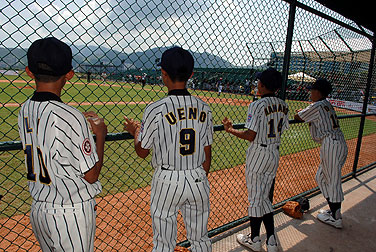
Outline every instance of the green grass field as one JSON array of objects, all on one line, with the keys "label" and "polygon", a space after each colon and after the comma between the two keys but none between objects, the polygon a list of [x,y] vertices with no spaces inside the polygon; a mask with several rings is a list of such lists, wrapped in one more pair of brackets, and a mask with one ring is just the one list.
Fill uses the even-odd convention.
[{"label": "green grass field", "polygon": [[[144,89],[138,84],[130,83],[93,81],[92,85],[87,85],[75,77],[71,84],[67,84],[61,99],[67,103],[74,103],[77,108],[82,111],[93,110],[106,119],[109,133],[123,132],[123,115],[141,120],[146,103],[158,100],[166,95],[166,88],[156,85],[146,85]],[[149,185],[152,177],[152,169],[150,165],[150,155],[145,161],[135,156],[133,145],[133,141],[126,140],[112,141],[106,143],[105,164],[101,176],[103,187],[102,196],[135,189]],[[0,205],[0,218],[28,212],[30,200],[25,177],[25,171],[23,151],[8,151],[0,153],[0,195],[5,195]],[[214,133],[213,156],[211,171],[219,170],[236,166],[245,162],[245,151],[248,145],[246,141],[239,140],[223,131]],[[33,94],[32,83],[18,81],[30,81],[26,75],[20,77],[6,77],[0,78],[0,102],[4,104],[9,103],[21,104]],[[281,155],[286,155],[317,147],[318,145],[312,141],[306,124],[293,124],[284,134],[282,140]],[[0,108],[0,142],[19,140],[17,128],[17,115],[20,107],[4,107]],[[247,106],[240,106],[218,103],[211,103],[214,125],[220,125],[224,116],[231,118],[234,123],[244,123],[247,111]],[[204,97],[220,98],[224,100],[252,100],[252,96],[222,93],[220,97],[216,92],[212,92],[196,90],[190,90],[193,95]],[[339,120],[346,139],[356,138],[358,133],[360,118]],[[366,119],[365,135],[376,133],[376,122]],[[308,106],[306,102],[293,101],[287,101],[291,111]],[[104,104],[92,105],[82,105],[82,102],[100,102]],[[1,82],[1,80],[9,80],[13,78],[13,83]],[[289,113],[292,119],[293,113]]]}]

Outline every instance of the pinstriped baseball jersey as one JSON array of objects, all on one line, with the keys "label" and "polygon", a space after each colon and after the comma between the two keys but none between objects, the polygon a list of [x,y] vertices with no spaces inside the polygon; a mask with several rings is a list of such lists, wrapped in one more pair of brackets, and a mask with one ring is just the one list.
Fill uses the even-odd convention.
[{"label": "pinstriped baseball jersey", "polygon": [[174,251],[176,243],[178,210],[180,210],[183,216],[187,233],[187,237],[191,243],[191,251],[211,252],[211,244],[208,234],[207,225],[210,208],[209,195],[210,188],[208,179],[202,165],[205,160],[204,147],[212,144],[213,131],[211,110],[209,106],[200,99],[190,95],[188,91],[184,90],[173,90],[169,92],[169,96],[147,106],[144,113],[140,133],[138,137],[143,149],[153,149],[152,166],[156,169],[153,178],[151,196],[151,211],[153,231],[153,252]]},{"label": "pinstriped baseball jersey", "polygon": [[76,109],[61,102],[60,98],[52,93],[36,92],[33,97],[25,102],[19,113],[18,120],[19,132],[25,153],[25,161],[27,169],[27,175],[29,190],[34,200],[39,201],[62,205],[67,205],[82,202],[94,198],[97,194],[101,192],[101,185],[99,181],[92,184],[88,183],[83,177],[85,172],[91,169],[98,160],[95,144],[84,115]]},{"label": "pinstriped baseball jersey", "polygon": [[344,165],[347,158],[348,150],[346,142],[344,138],[334,139],[331,137],[325,137],[322,142],[320,150],[320,164],[317,172],[315,178],[321,191],[323,194],[324,198],[328,199],[332,202],[341,202],[344,200],[344,196],[341,184],[341,170]]},{"label": "pinstriped baseball jersey", "polygon": [[209,106],[199,98],[192,96],[187,92],[183,95],[171,95],[147,106],[144,113],[140,132],[138,139],[141,143],[141,147],[145,149],[153,149],[152,164],[153,168],[162,167],[171,170],[186,170],[200,167],[205,160],[204,147],[212,144],[213,131],[212,118],[212,114]]},{"label": "pinstriped baseball jersey", "polygon": [[315,177],[319,187],[325,198],[329,199],[329,201],[333,203],[342,202],[344,199],[341,183],[341,170],[347,158],[348,150],[344,136],[340,128],[338,120],[334,109],[328,100],[324,99],[313,103],[298,113],[300,118],[309,123],[310,132],[313,140],[321,144],[320,151],[320,164]]},{"label": "pinstriped baseball jersey", "polygon": [[273,211],[272,202],[270,201],[269,194],[277,171],[279,160],[279,152],[278,147],[281,140],[281,134],[289,127],[288,116],[288,106],[284,101],[272,95],[263,95],[262,98],[250,104],[248,111],[247,121],[245,127],[257,133],[254,141],[250,143],[247,150],[246,163],[246,169],[245,171],[249,203],[248,212],[250,217],[261,217]]},{"label": "pinstriped baseball jersey", "polygon": [[298,112],[299,117],[306,122],[310,123],[309,126],[311,135],[314,141],[321,143],[322,139],[327,136],[332,136],[334,137],[343,138],[343,134],[340,128],[338,120],[335,111],[333,107],[328,100],[324,99],[311,104],[306,108]]},{"label": "pinstriped baseball jersey", "polygon": [[245,127],[257,133],[256,137],[253,142],[259,144],[279,144],[282,132],[289,128],[288,115],[288,107],[286,103],[282,100],[274,96],[263,96],[263,98],[256,101],[250,104],[248,110],[248,115]]}]

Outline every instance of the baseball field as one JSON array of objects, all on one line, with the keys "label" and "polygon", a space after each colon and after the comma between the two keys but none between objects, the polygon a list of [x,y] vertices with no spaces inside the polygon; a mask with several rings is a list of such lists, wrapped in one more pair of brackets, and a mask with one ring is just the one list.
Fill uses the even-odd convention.
[{"label": "baseball field", "polygon": [[[98,198],[98,222],[96,248],[105,250],[108,245],[116,248],[127,247],[131,251],[137,251],[137,248],[149,248],[151,243],[151,232],[149,211],[150,185],[153,170],[150,165],[150,155],[145,161],[135,156],[132,140],[108,141],[105,147],[105,162],[100,179],[104,189]],[[94,111],[104,118],[108,126],[108,133],[123,132],[123,116],[142,119],[142,112],[146,105],[165,96],[167,89],[158,85],[148,85],[144,87],[136,83],[117,82],[96,80],[89,83],[76,77],[66,84],[62,98],[64,102],[76,107],[81,111]],[[247,143],[221,131],[216,131],[214,136],[212,164],[209,177],[211,185],[211,205],[212,212],[209,223],[211,229],[246,216],[247,199],[244,178],[244,166]],[[7,251],[37,251],[38,247],[34,243],[35,239],[31,232],[28,216],[31,201],[25,178],[24,155],[22,151],[7,151],[0,153],[0,195],[4,196],[0,204],[0,250],[7,248]],[[287,198],[315,187],[314,176],[318,163],[318,145],[312,141],[306,124],[294,124],[282,135],[281,160],[276,183],[274,203],[279,202]],[[25,74],[18,76],[6,76],[0,79],[0,142],[19,140],[17,128],[17,115],[21,105],[34,92],[34,83]],[[216,92],[197,90],[190,90],[191,94],[199,97],[211,105],[214,125],[221,125],[221,120],[226,116],[232,119],[234,123],[245,123],[248,105],[252,102],[252,97],[247,95],[223,93],[219,96]],[[360,121],[359,117],[339,120],[349,147],[349,155],[342,174],[348,174],[351,170]],[[366,120],[363,140],[366,146],[376,139],[376,121],[373,117]],[[287,101],[290,109],[290,119],[294,114],[295,110],[306,107],[309,103],[302,101]],[[179,221],[180,230],[178,240],[185,239],[181,217]],[[353,114],[354,112],[338,109],[337,115]],[[362,162],[367,163],[367,153],[363,146]]]}]

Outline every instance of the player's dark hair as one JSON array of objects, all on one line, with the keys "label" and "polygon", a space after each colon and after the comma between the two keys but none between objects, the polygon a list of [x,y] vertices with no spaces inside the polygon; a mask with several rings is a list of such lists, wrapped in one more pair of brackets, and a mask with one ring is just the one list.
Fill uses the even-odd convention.
[{"label": "player's dark hair", "polygon": [[186,69],[177,69],[177,71],[176,73],[172,72],[171,73],[167,72],[169,76],[173,83],[174,82],[187,82],[190,77],[192,73],[187,73]]},{"label": "player's dark hair", "polygon": [[281,88],[278,86],[272,85],[269,83],[268,82],[264,83],[262,81],[262,83],[265,87],[266,89],[270,91],[275,92],[279,89]]},{"label": "player's dark hair", "polygon": [[326,91],[318,90],[322,96],[323,97],[328,97],[330,93],[329,93]]},{"label": "player's dark hair", "polygon": [[268,90],[274,92],[281,88],[282,84],[282,76],[280,72],[273,68],[269,68],[264,71],[260,73],[258,73],[256,77],[257,77],[265,87]]},{"label": "player's dark hair", "polygon": [[45,83],[51,82],[55,82],[59,80],[62,76],[55,76],[40,74],[34,74],[35,80],[41,82],[47,82]]},{"label": "player's dark hair", "polygon": [[331,83],[327,80],[322,78],[320,78],[315,81],[315,83],[308,89],[315,89],[319,91],[323,97],[327,97],[332,91],[332,87]]}]

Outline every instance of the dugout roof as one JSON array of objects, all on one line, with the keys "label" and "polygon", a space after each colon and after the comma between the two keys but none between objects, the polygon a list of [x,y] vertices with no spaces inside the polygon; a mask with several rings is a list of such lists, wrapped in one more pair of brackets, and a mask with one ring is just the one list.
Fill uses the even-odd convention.
[{"label": "dugout roof", "polygon": [[356,0],[358,1],[350,0],[315,0],[330,9],[355,22],[359,25],[361,25],[375,33],[376,31],[376,23],[375,19],[373,15],[375,11],[375,2],[368,0]]}]

